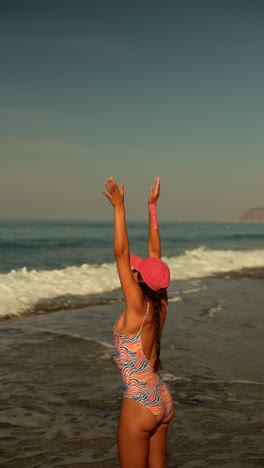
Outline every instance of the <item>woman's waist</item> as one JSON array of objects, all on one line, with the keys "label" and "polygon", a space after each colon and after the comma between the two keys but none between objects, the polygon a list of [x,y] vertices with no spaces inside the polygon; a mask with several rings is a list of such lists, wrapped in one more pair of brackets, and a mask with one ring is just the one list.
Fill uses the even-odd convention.
[{"label": "woman's waist", "polygon": [[137,363],[129,362],[123,362],[119,360],[115,360],[115,363],[123,379],[129,380],[138,379],[146,381],[161,381],[161,377],[158,372],[154,370],[154,366],[155,360],[152,365],[149,361],[146,366],[146,362],[141,365],[138,361]]},{"label": "woman's waist", "polygon": [[150,360],[145,357],[145,355],[138,356],[137,354],[136,357],[133,353],[129,353],[120,351],[121,350],[113,349],[113,357],[116,364],[118,368],[131,369],[137,370],[139,372],[147,372],[154,373],[154,368],[156,357],[150,359]]},{"label": "woman's waist", "polygon": [[116,362],[120,362],[124,365],[143,366],[141,365],[153,367],[155,363],[156,357],[147,358],[142,349],[141,343],[137,343],[136,345],[132,346],[129,344],[120,343],[119,341],[115,341],[113,348],[113,357]]}]

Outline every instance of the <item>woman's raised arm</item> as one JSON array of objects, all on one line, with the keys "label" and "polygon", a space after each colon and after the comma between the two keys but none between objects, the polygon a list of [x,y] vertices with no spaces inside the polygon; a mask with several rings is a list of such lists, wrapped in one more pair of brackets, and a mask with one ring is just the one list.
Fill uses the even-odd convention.
[{"label": "woman's raised arm", "polygon": [[130,264],[130,249],[126,221],[126,217],[124,201],[124,184],[121,184],[119,189],[116,182],[113,177],[110,177],[106,180],[105,185],[107,192],[102,189],[102,192],[108,199],[114,208],[114,253],[121,285],[127,306],[137,310],[138,306],[141,306],[142,302],[142,294],[141,290],[133,276]]},{"label": "woman's raised arm", "polygon": [[159,230],[157,215],[156,208],[158,200],[160,193],[160,179],[158,176],[156,179],[156,187],[151,186],[150,188],[148,200],[149,221],[148,232],[148,257],[156,257],[161,258],[161,246]]}]

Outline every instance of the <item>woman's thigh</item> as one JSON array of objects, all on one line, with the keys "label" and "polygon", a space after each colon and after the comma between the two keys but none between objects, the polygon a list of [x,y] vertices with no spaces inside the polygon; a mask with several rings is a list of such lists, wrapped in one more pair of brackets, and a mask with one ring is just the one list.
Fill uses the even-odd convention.
[{"label": "woman's thigh", "polygon": [[145,407],[141,404],[129,399],[124,399],[122,402],[118,430],[118,450],[120,466],[122,468],[147,468],[148,464],[150,444],[150,437],[157,427],[156,417]]},{"label": "woman's thigh", "polygon": [[166,468],[166,462],[167,440],[167,434],[169,423],[162,423],[157,429],[150,439],[149,457],[148,468]]},{"label": "woman's thigh", "polygon": [[149,456],[149,461],[148,468],[166,468],[166,463],[167,441],[167,435],[169,424],[172,419],[174,415],[174,407],[169,416],[157,427],[155,431],[152,435],[150,439]]}]

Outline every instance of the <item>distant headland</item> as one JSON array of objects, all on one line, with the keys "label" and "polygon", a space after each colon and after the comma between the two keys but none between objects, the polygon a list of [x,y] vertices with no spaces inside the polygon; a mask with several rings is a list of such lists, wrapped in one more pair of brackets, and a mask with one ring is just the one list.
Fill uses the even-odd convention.
[{"label": "distant headland", "polygon": [[251,208],[246,211],[239,217],[232,220],[234,222],[245,222],[260,223],[264,223],[264,207],[258,207],[254,208]]}]

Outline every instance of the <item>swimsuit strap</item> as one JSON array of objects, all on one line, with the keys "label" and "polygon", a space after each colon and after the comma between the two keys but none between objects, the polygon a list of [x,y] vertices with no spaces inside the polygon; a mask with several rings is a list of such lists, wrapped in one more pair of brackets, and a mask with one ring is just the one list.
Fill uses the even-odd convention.
[{"label": "swimsuit strap", "polygon": [[147,300],[147,306],[146,311],[143,318],[139,332],[140,333],[141,333],[144,322],[148,315],[149,309],[149,303]]},{"label": "swimsuit strap", "polygon": [[162,303],[165,305],[166,309],[167,313],[168,311],[168,305],[164,299],[162,299]]},{"label": "swimsuit strap", "polygon": [[[146,311],[143,318],[140,329],[138,333],[141,333],[145,319],[147,318],[149,310],[149,303],[147,300],[147,306]],[[168,306],[165,300],[163,298],[162,301],[166,308],[166,311],[168,311]]]}]

